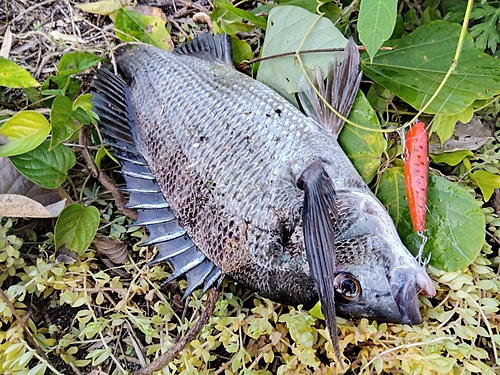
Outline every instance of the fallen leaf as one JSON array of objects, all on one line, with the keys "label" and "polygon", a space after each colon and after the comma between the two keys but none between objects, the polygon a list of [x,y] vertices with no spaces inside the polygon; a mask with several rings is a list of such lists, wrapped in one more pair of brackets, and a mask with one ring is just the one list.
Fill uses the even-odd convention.
[{"label": "fallen leaf", "polygon": [[149,16],[158,17],[162,19],[165,23],[169,21],[163,11],[159,8],[150,6],[145,6],[139,5],[141,6],[126,6],[125,8],[133,11],[133,12]]},{"label": "fallen leaf", "polygon": [[19,194],[0,194],[0,216],[7,217],[18,217],[41,218],[47,218],[58,217],[64,208],[66,200],[65,199],[50,205],[44,206],[32,199]]},{"label": "fallen leaf", "polygon": [[106,0],[104,1],[100,1],[91,3],[83,4],[77,4],[76,7],[88,13],[97,14],[107,16],[114,12],[123,7],[122,0]]},{"label": "fallen leaf", "polygon": [[8,158],[4,157],[0,157],[0,194],[17,194],[26,196],[35,200],[44,205],[52,204],[60,200],[60,197],[57,190],[43,188],[35,184],[21,174],[12,164]]},{"label": "fallen leaf", "polygon": [[97,252],[107,257],[115,264],[124,264],[127,259],[128,254],[127,250],[127,246],[124,242],[117,239],[113,239],[99,234],[94,238],[93,243]]},{"label": "fallen leaf", "polygon": [[56,263],[62,263],[68,265],[73,263],[78,259],[78,255],[76,251],[69,250],[66,246],[62,245],[56,252]]},{"label": "fallen leaf", "polygon": [[433,154],[463,150],[475,150],[484,145],[491,136],[491,128],[481,122],[477,116],[473,116],[471,120],[467,123],[457,122],[452,136],[445,142],[441,145],[438,137],[434,132],[429,139],[429,152]]},{"label": "fallen leaf", "polygon": [[12,44],[12,34],[10,28],[11,27],[7,27],[6,32],[5,30],[4,38],[0,51],[0,57],[2,57],[6,59],[8,59],[8,58]]},{"label": "fallen leaf", "polygon": [[73,35],[71,35],[65,34],[55,30],[56,31],[52,31],[49,33],[56,41],[60,40],[77,43],[83,44],[87,43],[84,40]]}]

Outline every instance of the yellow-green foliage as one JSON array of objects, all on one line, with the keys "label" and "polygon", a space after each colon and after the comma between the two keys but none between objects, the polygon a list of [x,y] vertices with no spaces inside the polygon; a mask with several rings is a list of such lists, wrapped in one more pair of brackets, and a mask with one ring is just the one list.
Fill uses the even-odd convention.
[{"label": "yellow-green foliage", "polygon": [[[443,272],[432,268],[428,270],[437,284],[438,295],[431,301],[421,298],[424,323],[414,327],[392,324],[378,324],[365,319],[355,322],[339,318],[340,344],[343,354],[344,370],[335,362],[333,348],[324,329],[324,323],[302,308],[283,306],[257,296],[228,281],[224,282],[222,295],[213,314],[199,336],[186,347],[161,373],[166,374],[310,374],[339,374],[344,373],[367,374],[498,374],[500,370],[497,351],[500,346],[499,318],[500,258],[492,256],[490,246],[484,245],[482,253],[471,266],[459,272]],[[69,266],[55,263],[50,239],[40,246],[37,257],[22,256],[19,250],[22,246],[21,240],[10,233],[11,221],[3,219],[0,233],[1,287],[48,360],[36,351],[34,345],[5,302],[0,300],[0,373],[23,374],[63,373],[72,366],[86,372],[93,366],[101,365],[117,375],[140,368],[137,351],[143,351],[151,360],[172,347],[179,335],[183,335],[199,316],[205,297],[189,299],[188,313],[183,318],[180,303],[160,291],[161,283],[169,274],[167,266],[157,266],[150,269],[132,262],[123,268],[132,276],[128,280],[112,274],[113,270],[101,270],[93,250],[87,251],[78,261]],[[50,321],[51,312],[61,308],[67,309],[70,319]],[[498,225],[499,220],[490,209],[485,209],[485,214],[493,233]],[[138,259],[147,255],[147,249],[135,247],[133,253]]]}]

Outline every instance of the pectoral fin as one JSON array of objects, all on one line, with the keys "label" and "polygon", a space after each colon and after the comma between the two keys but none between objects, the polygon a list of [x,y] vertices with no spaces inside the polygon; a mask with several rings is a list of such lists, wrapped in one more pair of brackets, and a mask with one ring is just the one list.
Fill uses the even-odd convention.
[{"label": "pectoral fin", "polygon": [[338,342],[334,292],[335,262],[335,234],[334,227],[336,223],[337,213],[335,201],[336,197],[333,185],[321,162],[315,161],[301,174],[297,186],[304,191],[303,220],[303,227],[305,247],[309,265],[316,285],[325,319],[334,347],[336,355],[340,362],[340,354]]}]

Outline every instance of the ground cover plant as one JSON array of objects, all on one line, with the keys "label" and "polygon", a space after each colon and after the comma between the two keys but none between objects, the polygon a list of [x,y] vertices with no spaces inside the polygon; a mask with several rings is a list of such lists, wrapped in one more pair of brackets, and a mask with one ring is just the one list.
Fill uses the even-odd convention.
[{"label": "ground cover plant", "polygon": [[136,372],[174,346],[205,311],[208,297],[196,294],[185,303],[181,300],[185,281],[161,285],[171,272],[169,265],[147,266],[156,249],[138,245],[148,235],[142,227],[132,226],[134,212],[122,208],[126,199],[118,188],[123,185],[116,163],[102,141],[88,88],[92,75],[98,64],[114,64],[113,49],[120,43],[141,41],[169,50],[206,30],[230,34],[237,68],[264,82],[295,104],[298,80],[316,66],[326,67],[335,49],[343,48],[350,36],[364,49],[362,56],[363,84],[340,140],[344,150],[389,211],[405,244],[416,254],[421,240],[412,228],[404,187],[401,134],[417,117],[430,127],[430,179],[424,259],[430,257],[428,269],[438,293],[431,299],[420,297],[424,322],[417,326],[381,324],[363,319],[356,321],[338,318],[343,367],[337,362],[318,306],[310,310],[276,304],[245,289],[230,280],[225,280],[213,312],[199,334],[159,373],[168,374],[303,374],[312,373],[383,374],[499,374],[500,232],[499,118],[500,70],[498,40],[500,5],[497,1],[342,1],[282,0],[273,2],[187,1],[131,1],[9,0],[0,4],[0,290],[0,373],[13,374],[120,374]]}]

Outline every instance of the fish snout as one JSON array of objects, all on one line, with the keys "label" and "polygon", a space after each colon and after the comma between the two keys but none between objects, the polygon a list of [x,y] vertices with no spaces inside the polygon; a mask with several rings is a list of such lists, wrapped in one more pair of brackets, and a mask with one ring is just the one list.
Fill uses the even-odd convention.
[{"label": "fish snout", "polygon": [[417,287],[420,293],[421,294],[426,297],[434,297],[436,294],[436,290],[430,278],[426,272],[422,271],[422,272],[418,273],[416,277],[416,279]]},{"label": "fish snout", "polygon": [[419,292],[426,296],[431,296],[435,295],[435,289],[428,275],[423,271],[415,274],[415,270],[404,267],[399,267],[392,272],[390,279],[390,284],[392,291],[393,297],[399,310],[401,317],[400,323],[412,325],[422,323],[419,307],[419,301],[418,296]]}]

